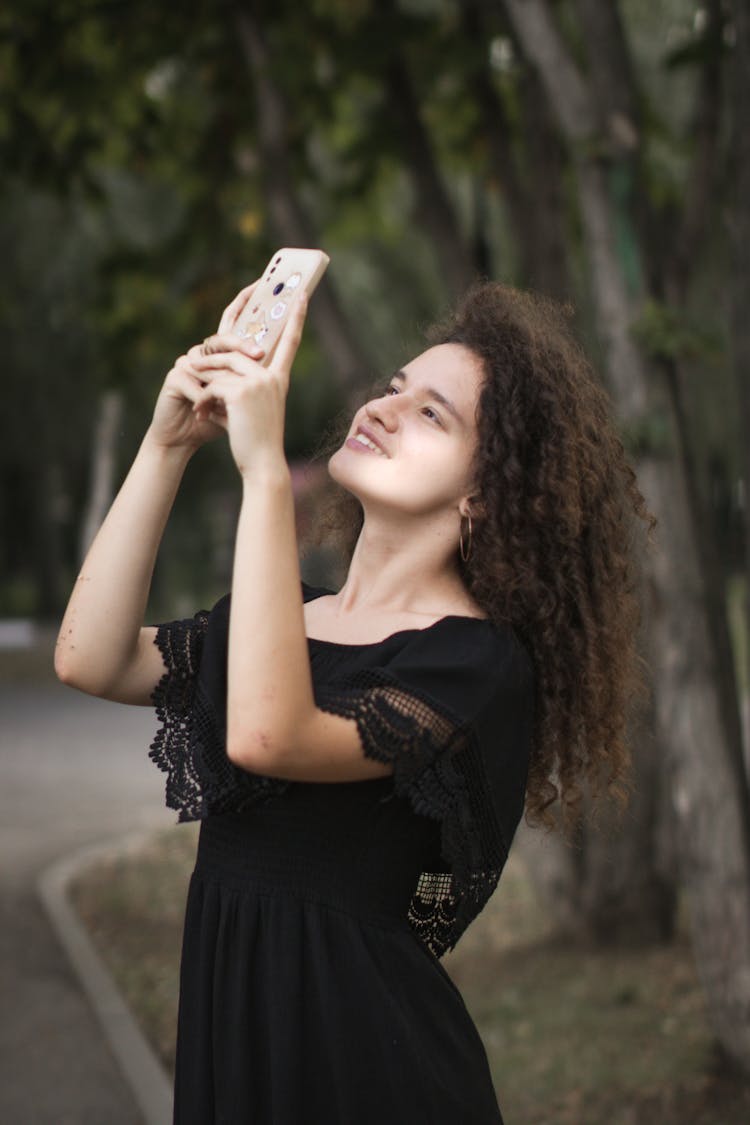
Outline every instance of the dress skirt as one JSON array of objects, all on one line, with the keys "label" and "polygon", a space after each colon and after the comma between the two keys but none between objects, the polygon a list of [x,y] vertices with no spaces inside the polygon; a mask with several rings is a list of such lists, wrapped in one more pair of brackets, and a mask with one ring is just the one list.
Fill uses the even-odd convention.
[{"label": "dress skirt", "polygon": [[393,855],[369,855],[374,813],[388,780],[350,784],[300,786],[274,806],[207,818],[202,824],[196,866],[189,888],[182,960],[174,1118],[176,1125],[496,1125],[502,1122],[483,1044],[456,986],[433,953],[424,946],[405,919],[415,865],[430,843],[433,825],[390,800],[383,811],[391,825],[390,846],[403,856],[400,879],[394,880]]}]

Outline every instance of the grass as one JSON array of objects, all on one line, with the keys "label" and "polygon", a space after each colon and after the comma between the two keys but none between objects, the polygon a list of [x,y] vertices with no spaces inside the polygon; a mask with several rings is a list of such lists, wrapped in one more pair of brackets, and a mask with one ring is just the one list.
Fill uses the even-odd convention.
[{"label": "grass", "polygon": [[85,873],[71,888],[72,901],[147,1037],[168,1069],[173,1070],[179,981],[178,972],[185,897],[197,839],[197,826],[191,823],[158,834],[140,851],[98,864]]},{"label": "grass", "polygon": [[[511,857],[496,895],[453,952],[442,962],[461,990],[484,1041],[505,1118],[512,1125],[741,1125],[750,1120],[750,1088],[718,1065],[702,995],[684,935],[673,946],[642,951],[603,951],[562,945],[549,933],[519,859]],[[157,835],[142,852],[91,868],[72,888],[73,901],[166,1068],[173,1067],[178,983],[178,963],[185,892],[195,848],[196,826],[189,824]]]}]

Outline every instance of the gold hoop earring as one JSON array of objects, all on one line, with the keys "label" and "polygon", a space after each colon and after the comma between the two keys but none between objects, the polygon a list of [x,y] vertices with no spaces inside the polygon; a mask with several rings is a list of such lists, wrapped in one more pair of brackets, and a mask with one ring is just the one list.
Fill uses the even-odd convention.
[{"label": "gold hoop earring", "polygon": [[[467,513],[466,517],[462,516],[460,529],[459,544],[461,557],[464,562],[468,561],[471,552],[473,531],[472,528],[472,522],[470,513]],[[469,525],[469,533],[468,548],[464,549],[463,532],[463,519],[468,517]]]}]

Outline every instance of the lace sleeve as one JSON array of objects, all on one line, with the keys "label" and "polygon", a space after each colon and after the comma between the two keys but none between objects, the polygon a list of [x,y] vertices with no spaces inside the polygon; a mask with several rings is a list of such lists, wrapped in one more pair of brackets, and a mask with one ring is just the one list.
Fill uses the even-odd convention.
[{"label": "lace sleeve", "polygon": [[201,819],[211,813],[240,810],[284,791],[289,782],[249,773],[236,767],[226,755],[225,721],[223,710],[214,700],[221,698],[221,690],[212,690],[214,682],[222,676],[223,662],[212,651],[210,625],[212,614],[202,611],[191,618],[158,625],[155,641],[164,661],[166,670],[152,696],[160,728],[149,750],[149,756],[166,775],[166,805],[178,811],[179,822]]},{"label": "lace sleeve", "polygon": [[315,699],[320,708],[355,720],[366,757],[394,765],[394,792],[408,799],[416,813],[440,821],[442,869],[422,873],[414,890],[407,918],[420,939],[437,957],[454,947],[464,930],[483,908],[497,884],[507,856],[510,839],[505,839],[501,819],[484,762],[480,737],[481,724],[473,718],[462,717],[420,689],[406,685],[400,675],[385,669],[367,669],[323,686]]}]

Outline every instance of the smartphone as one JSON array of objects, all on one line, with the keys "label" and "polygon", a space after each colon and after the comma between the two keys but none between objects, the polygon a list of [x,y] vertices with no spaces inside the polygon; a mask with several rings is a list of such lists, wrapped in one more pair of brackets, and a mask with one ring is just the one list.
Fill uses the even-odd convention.
[{"label": "smartphone", "polygon": [[233,332],[242,338],[252,340],[264,349],[264,356],[259,362],[264,366],[270,362],[282,331],[300,293],[305,292],[309,298],[323,275],[330,261],[329,256],[319,249],[282,248],[276,251],[270,260],[260,281],[234,325]]}]

